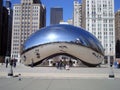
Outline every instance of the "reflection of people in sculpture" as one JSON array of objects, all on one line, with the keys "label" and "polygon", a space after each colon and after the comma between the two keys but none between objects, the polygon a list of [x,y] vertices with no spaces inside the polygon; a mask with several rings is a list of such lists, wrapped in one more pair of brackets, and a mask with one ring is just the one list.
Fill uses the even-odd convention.
[{"label": "reflection of people in sculpture", "polygon": [[65,59],[63,62],[63,66],[65,70],[65,68],[67,63]]},{"label": "reflection of people in sculpture", "polygon": [[62,63],[63,63],[61,59],[59,62],[59,68],[62,69]]},{"label": "reflection of people in sculpture", "polygon": [[70,70],[69,64],[66,64],[65,68],[66,70]]},{"label": "reflection of people in sculpture", "polygon": [[13,59],[13,63],[14,69],[16,66],[17,60],[15,59]]},{"label": "reflection of people in sculpture", "polygon": [[23,60],[26,61],[26,57],[25,54]]},{"label": "reflection of people in sculpture", "polygon": [[72,67],[73,63],[71,59],[69,62],[70,67]]},{"label": "reflection of people in sculpture", "polygon": [[31,62],[31,67],[35,66],[34,65],[34,62],[32,57]]}]

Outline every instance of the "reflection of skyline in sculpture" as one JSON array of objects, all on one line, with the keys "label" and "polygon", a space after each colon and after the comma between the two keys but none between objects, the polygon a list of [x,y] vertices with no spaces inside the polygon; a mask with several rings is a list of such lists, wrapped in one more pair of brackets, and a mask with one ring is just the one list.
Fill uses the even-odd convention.
[{"label": "reflection of skyline in sculpture", "polygon": [[102,53],[104,52],[103,48],[99,41],[97,40],[95,36],[94,36],[90,33],[86,31],[83,29],[78,28],[70,25],[55,25],[53,26],[49,26],[45,28],[41,28],[43,29],[37,31],[37,32],[33,34],[28,38],[24,44],[24,48],[25,50],[32,47],[42,44],[44,44],[54,42],[77,42],[75,41],[79,39],[80,44],[82,44],[84,46],[89,47],[98,51]]},{"label": "reflection of skyline in sculpture", "polygon": [[[81,59],[78,53],[79,53],[83,54],[81,52],[87,53],[87,49],[89,49],[92,54],[97,58],[100,57],[98,56],[103,57],[104,53],[104,50],[102,46],[98,40],[97,40],[95,36],[94,36],[90,33],[86,31],[83,29],[70,25],[52,25],[54,26],[49,26],[45,28],[43,28],[39,30],[30,36],[26,41],[23,46],[23,55],[24,55],[30,52],[36,48],[39,48],[39,51],[42,51],[42,46],[46,47],[45,52],[43,49],[43,52],[38,52],[41,54],[46,54],[46,52],[49,54],[40,59],[41,60],[50,56],[54,55],[55,54],[62,53],[64,53],[60,51],[63,51],[67,54],[75,57]],[[65,45],[63,46],[67,46],[68,44],[68,48],[65,50],[56,50],[57,46],[63,44]],[[46,51],[49,49],[47,49],[49,46],[53,48],[50,49],[54,49],[54,53],[53,52],[49,53]],[[73,47],[76,46],[74,49],[77,49],[78,51],[72,50],[72,47]],[[83,51],[79,51],[79,49],[80,48],[81,48],[86,51],[85,52]],[[96,62],[95,64],[100,64],[102,60],[101,59],[98,63]],[[74,55],[75,52],[76,54],[77,52],[78,56]],[[84,61],[87,62],[87,59]],[[72,44],[73,46],[71,46]],[[79,45],[80,47],[78,47]],[[83,58],[85,58],[84,56]],[[88,58],[87,56],[86,58]],[[39,59],[38,61],[40,61]],[[68,49],[70,50],[67,50]],[[89,61],[88,62],[89,64]],[[92,65],[92,62],[91,63]]]}]

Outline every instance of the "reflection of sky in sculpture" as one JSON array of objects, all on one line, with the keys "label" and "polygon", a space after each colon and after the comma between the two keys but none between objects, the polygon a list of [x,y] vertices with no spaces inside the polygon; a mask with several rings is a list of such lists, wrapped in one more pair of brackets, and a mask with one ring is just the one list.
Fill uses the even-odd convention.
[{"label": "reflection of sky in sculpture", "polygon": [[54,42],[76,42],[74,41],[79,40],[79,44],[80,43],[84,46],[89,47],[103,53],[103,49],[101,44],[100,43],[93,35],[86,31],[80,28],[72,26],[73,25],[52,25],[54,26],[49,26],[45,28],[43,28],[39,30],[33,34],[28,38],[24,44],[24,50],[29,49],[29,48],[43,44]]}]

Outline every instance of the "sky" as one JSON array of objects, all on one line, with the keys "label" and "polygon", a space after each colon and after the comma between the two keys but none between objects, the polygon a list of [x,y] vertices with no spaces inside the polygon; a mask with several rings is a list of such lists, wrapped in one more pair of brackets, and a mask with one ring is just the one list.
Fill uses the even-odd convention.
[{"label": "sky", "polygon": [[[59,7],[63,8],[63,17],[64,21],[68,21],[67,20],[72,18],[73,14],[73,1],[75,0],[41,0],[42,4],[44,4],[46,7],[46,12],[47,10],[46,17],[46,21],[47,19],[46,23],[47,27],[50,23],[50,8],[53,7]],[[120,10],[120,0],[114,0],[115,2],[115,13],[119,8]],[[11,0],[12,4],[12,5],[17,4],[18,4],[22,1],[20,0]],[[80,2],[82,1],[80,0],[79,0]],[[5,1],[7,0],[3,0]]]}]

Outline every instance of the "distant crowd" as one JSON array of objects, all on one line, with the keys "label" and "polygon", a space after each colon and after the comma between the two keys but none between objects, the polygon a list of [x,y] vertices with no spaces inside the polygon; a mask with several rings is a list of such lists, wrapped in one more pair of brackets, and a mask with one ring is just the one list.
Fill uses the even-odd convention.
[{"label": "distant crowd", "polygon": [[71,66],[72,68],[73,63],[70,59],[70,61],[62,60],[64,61],[61,60],[59,61],[57,61],[56,64],[56,68],[61,70],[64,69],[69,70],[70,68]]},{"label": "distant crowd", "polygon": [[120,59],[119,61],[115,61],[114,64],[115,69],[116,68],[120,68]]},{"label": "distant crowd", "polygon": [[7,69],[8,65],[9,65],[15,68],[16,67],[17,59],[9,59],[11,60],[7,59],[5,61],[6,67]]}]

